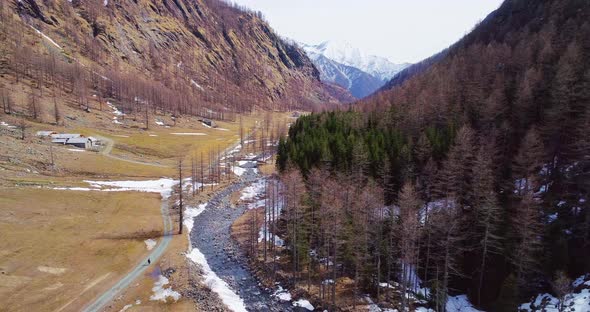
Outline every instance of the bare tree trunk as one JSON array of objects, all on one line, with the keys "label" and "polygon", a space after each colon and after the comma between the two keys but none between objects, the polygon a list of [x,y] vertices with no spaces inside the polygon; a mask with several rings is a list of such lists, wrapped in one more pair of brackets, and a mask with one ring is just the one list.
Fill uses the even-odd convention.
[{"label": "bare tree trunk", "polygon": [[179,234],[182,234],[183,230],[183,191],[182,170],[182,159],[179,159],[179,165],[178,163],[179,173]]}]

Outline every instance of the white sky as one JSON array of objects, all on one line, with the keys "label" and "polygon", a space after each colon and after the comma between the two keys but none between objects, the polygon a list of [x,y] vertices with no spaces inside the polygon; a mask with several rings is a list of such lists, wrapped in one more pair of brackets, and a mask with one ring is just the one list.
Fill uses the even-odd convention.
[{"label": "white sky", "polygon": [[501,4],[502,0],[232,0],[237,3],[262,12],[273,28],[281,35],[308,44],[318,44],[324,41],[345,41],[367,53],[386,57],[396,63],[420,61],[451,45],[472,29],[478,23]]}]

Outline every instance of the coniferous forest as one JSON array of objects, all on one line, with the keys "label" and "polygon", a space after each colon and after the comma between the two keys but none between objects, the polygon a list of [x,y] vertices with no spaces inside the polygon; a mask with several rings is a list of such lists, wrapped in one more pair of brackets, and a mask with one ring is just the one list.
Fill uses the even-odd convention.
[{"label": "coniferous forest", "polygon": [[[513,311],[533,295],[542,292],[554,292],[560,281],[590,272],[590,142],[590,7],[586,1],[566,0],[537,1],[509,0],[425,70],[419,71],[391,89],[380,92],[348,109],[303,116],[291,126],[288,138],[279,143],[277,165],[283,174],[286,191],[299,188],[299,194],[287,198],[286,227],[293,261],[313,274],[320,274],[320,259],[331,259],[334,275],[354,278],[358,292],[370,292],[380,298],[387,298],[391,294],[379,284],[398,282],[404,291],[423,295],[436,310],[443,310],[448,295],[465,293],[478,308],[496,311]],[[405,296],[401,296],[402,307],[410,304]],[[431,290],[421,292],[420,287],[427,287]]]}]

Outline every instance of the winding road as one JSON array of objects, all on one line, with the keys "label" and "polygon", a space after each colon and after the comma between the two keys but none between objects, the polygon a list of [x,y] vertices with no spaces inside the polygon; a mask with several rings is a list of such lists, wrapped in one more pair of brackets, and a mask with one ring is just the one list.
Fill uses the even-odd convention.
[{"label": "winding road", "polygon": [[[246,209],[246,204],[235,207],[230,206],[230,197],[233,192],[238,191],[259,178],[258,174],[249,168],[244,175],[237,181],[217,192],[207,205],[205,211],[195,218],[191,237],[192,247],[197,248],[204,254],[211,269],[231,287],[243,300],[249,311],[296,311],[301,309],[291,306],[290,302],[281,302],[272,295],[272,290],[263,288],[256,278],[248,271],[246,257],[231,236],[231,226],[236,219],[243,214]],[[161,211],[164,227],[164,236],[160,243],[127,274],[85,308],[84,312],[98,312],[115,299],[118,294],[125,289],[148,269],[147,260],[156,261],[160,258],[167,248],[172,238],[173,225],[169,213],[167,198],[162,198]],[[102,155],[128,162],[161,167],[167,167],[163,165],[140,162],[117,157],[110,154],[114,144],[113,140],[100,136],[95,136],[107,144],[101,152]],[[237,145],[233,145],[226,150],[232,149]]]},{"label": "winding road", "polygon": [[127,288],[132,282],[143,274],[149,267],[147,264],[148,258],[153,262],[155,262],[159,259],[167,248],[172,238],[173,227],[169,212],[167,198],[163,198],[161,205],[161,213],[163,218],[164,230],[164,235],[162,239],[153,250],[128,273],[113,286],[105,292],[92,303],[86,307],[83,311],[88,312],[97,312],[102,310],[106,305],[114,300],[118,293]]}]

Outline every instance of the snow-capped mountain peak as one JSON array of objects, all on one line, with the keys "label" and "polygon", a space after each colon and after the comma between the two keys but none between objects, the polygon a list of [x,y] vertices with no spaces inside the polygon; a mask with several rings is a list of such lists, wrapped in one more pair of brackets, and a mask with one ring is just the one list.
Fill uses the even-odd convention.
[{"label": "snow-capped mountain peak", "polygon": [[390,79],[398,72],[410,64],[395,64],[386,58],[368,54],[347,42],[341,41],[326,41],[316,45],[307,45],[303,44],[302,47],[310,54],[320,54],[338,63],[357,68],[374,76],[386,82]]}]

